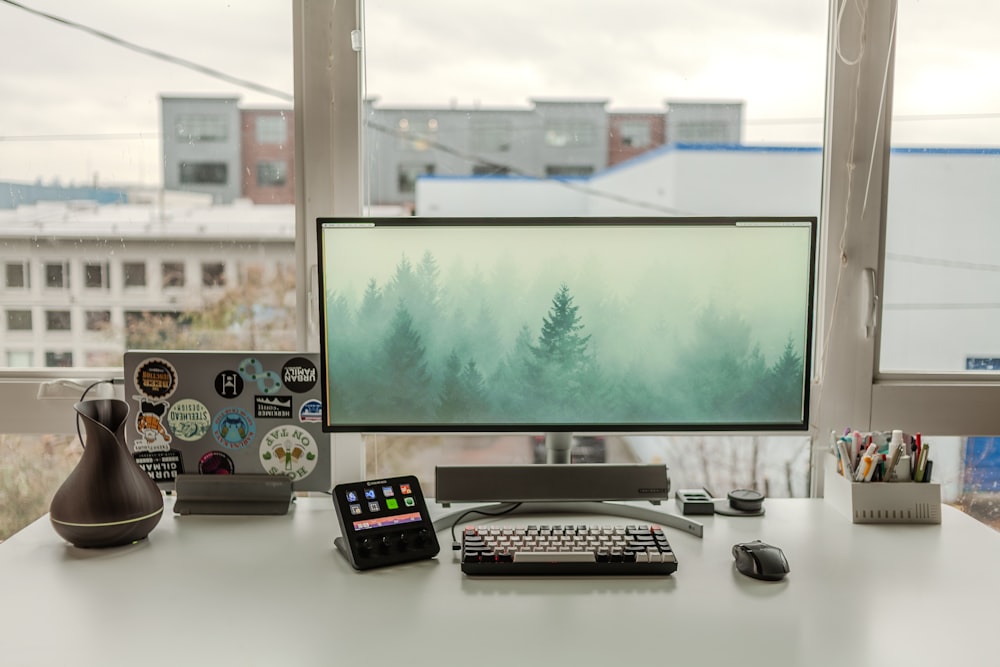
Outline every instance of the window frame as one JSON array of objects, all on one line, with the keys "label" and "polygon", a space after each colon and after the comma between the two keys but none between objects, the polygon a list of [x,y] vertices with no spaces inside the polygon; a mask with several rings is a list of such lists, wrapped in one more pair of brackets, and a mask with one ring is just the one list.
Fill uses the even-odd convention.
[{"label": "window frame", "polygon": [[[896,2],[855,4],[849,0],[830,0],[829,9],[828,53],[822,187],[820,265],[817,305],[816,377],[812,394],[813,495],[822,494],[823,433],[849,425],[862,430],[918,422],[926,435],[1000,435],[1000,378],[995,374],[879,374],[878,369],[879,319],[868,321],[867,314],[882,292],[890,127],[880,119],[891,117],[892,61]],[[360,3],[293,1],[296,229],[298,347],[303,350],[318,350],[315,218],[362,214],[363,139],[360,122],[364,96],[360,53],[352,45],[352,32],[360,36],[363,11]],[[87,368],[39,369],[0,369],[0,401],[9,406],[8,433],[73,433],[71,410],[53,410],[51,401],[36,400],[40,384],[60,377],[81,383],[108,376]],[[364,478],[364,454],[360,434],[332,435],[335,481]],[[843,53],[854,53],[864,38],[864,56],[853,65],[838,58],[837,41]],[[857,193],[867,188],[867,204]]]}]

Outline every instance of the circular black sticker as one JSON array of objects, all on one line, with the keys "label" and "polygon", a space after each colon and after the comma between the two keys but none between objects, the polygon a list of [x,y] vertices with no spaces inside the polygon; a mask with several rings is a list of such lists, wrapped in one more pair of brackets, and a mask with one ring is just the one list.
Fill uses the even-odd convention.
[{"label": "circular black sticker", "polygon": [[315,385],[317,381],[317,369],[314,363],[308,359],[303,357],[296,357],[291,359],[283,365],[281,377],[284,384],[288,390],[298,393],[306,392],[312,389]]},{"label": "circular black sticker", "polygon": [[235,466],[232,459],[226,453],[219,451],[209,451],[200,458],[198,467],[201,474],[235,474]]},{"label": "circular black sticker", "polygon": [[242,392],[244,388],[244,381],[240,373],[236,371],[227,370],[219,373],[215,379],[215,390],[221,397],[229,399],[238,397]]}]

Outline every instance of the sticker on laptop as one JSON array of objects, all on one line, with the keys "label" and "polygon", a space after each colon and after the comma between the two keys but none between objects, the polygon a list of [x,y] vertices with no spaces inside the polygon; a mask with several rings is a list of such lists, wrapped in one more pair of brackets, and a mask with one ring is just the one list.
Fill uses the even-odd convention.
[{"label": "sticker on laptop", "polygon": [[307,358],[301,357],[294,357],[286,362],[283,367],[281,373],[281,377],[286,388],[290,391],[297,393],[302,393],[310,391],[316,384],[317,380],[317,370],[315,364]]},{"label": "sticker on laptop", "polygon": [[235,465],[232,458],[224,452],[215,450],[206,453],[199,459],[198,470],[200,474],[235,474]]},{"label": "sticker on laptop", "polygon": [[156,483],[167,483],[174,482],[178,474],[183,473],[183,461],[181,451],[174,449],[163,451],[135,452],[134,458],[138,466],[150,476]]},{"label": "sticker on laptop", "polygon": [[299,421],[303,423],[320,423],[322,418],[322,403],[317,399],[309,399],[302,404],[298,412]]},{"label": "sticker on laptop", "polygon": [[178,378],[176,368],[164,359],[154,357],[146,359],[139,363],[135,371],[134,380],[137,389],[145,398],[162,400],[170,397],[176,391]]},{"label": "sticker on laptop", "polygon": [[225,370],[217,374],[214,384],[215,389],[219,396],[226,399],[233,399],[239,397],[242,393],[244,389],[244,382],[243,378],[238,371],[230,370]]},{"label": "sticker on laptop", "polygon": [[212,432],[217,442],[227,450],[239,450],[248,446],[254,439],[256,432],[256,428],[254,420],[246,411],[238,407],[229,407],[218,412],[212,422]]},{"label": "sticker on laptop", "polygon": [[260,449],[260,460],[266,472],[273,475],[284,474],[291,478],[293,482],[304,478],[313,472],[318,461],[318,448],[311,434],[302,427],[291,425],[283,425],[270,430],[261,440]]},{"label": "sticker on laptop", "polygon": [[292,418],[292,397],[289,395],[279,395],[275,396],[261,395],[254,396],[254,411],[256,419],[285,419],[287,420]]},{"label": "sticker on laptop", "polygon": [[135,424],[139,438],[133,442],[133,452],[161,452],[169,450],[172,438],[165,427],[163,419],[170,405],[167,401],[159,401],[147,400],[140,396],[136,396],[135,399],[140,405]]},{"label": "sticker on laptop", "polygon": [[281,390],[282,384],[279,373],[275,371],[264,369],[262,363],[258,358],[250,357],[243,360],[239,365],[238,370],[243,379],[248,382],[256,382],[259,393],[268,394],[274,394]]},{"label": "sticker on laptop", "polygon": [[212,424],[212,420],[209,410],[202,402],[195,399],[181,399],[171,406],[167,414],[167,423],[173,435],[184,441],[191,442],[199,440],[207,434]]}]

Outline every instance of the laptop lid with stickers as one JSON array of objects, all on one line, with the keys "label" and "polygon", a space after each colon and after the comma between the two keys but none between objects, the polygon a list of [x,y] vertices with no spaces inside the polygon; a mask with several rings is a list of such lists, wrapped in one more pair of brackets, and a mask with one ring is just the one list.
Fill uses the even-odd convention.
[{"label": "laptop lid with stickers", "polygon": [[329,491],[331,487],[331,465],[329,437],[322,432],[317,353],[202,351],[127,351],[124,356],[125,399],[130,407],[125,434],[129,449],[140,466],[164,489],[172,489],[178,473],[215,475],[257,473],[289,475],[296,491]]}]

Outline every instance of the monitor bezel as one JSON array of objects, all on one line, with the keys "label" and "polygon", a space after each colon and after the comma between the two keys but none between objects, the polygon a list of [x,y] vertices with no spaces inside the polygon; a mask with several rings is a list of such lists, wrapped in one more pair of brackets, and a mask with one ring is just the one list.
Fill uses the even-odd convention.
[{"label": "monitor bezel", "polygon": [[[812,370],[813,366],[818,234],[818,218],[813,216],[623,216],[553,217],[500,217],[486,216],[442,217],[324,216],[316,219],[319,357],[320,377],[322,384],[322,430],[327,433],[430,434],[434,433],[456,435],[571,433],[578,435],[610,435],[632,433],[675,435],[689,433],[741,434],[808,434],[810,426]],[[327,225],[349,225],[369,227],[407,227],[416,224],[426,227],[466,227],[484,224],[495,226],[609,226],[613,225],[658,226],[669,224],[695,226],[732,226],[739,223],[754,224],[808,226],[810,239],[805,351],[803,358],[803,407],[801,420],[794,422],[671,423],[665,424],[639,423],[604,424],[596,423],[425,423],[381,424],[364,422],[331,423],[327,395],[329,389],[326,356],[326,294],[324,282],[324,252],[323,231]]]}]

